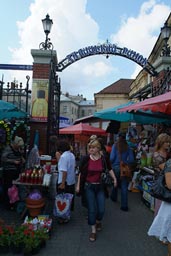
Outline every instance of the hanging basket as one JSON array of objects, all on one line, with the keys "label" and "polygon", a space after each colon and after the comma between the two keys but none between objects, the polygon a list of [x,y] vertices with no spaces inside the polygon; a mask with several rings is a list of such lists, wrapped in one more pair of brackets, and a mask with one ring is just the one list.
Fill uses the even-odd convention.
[{"label": "hanging basket", "polygon": [[45,203],[45,199],[43,198],[35,200],[35,199],[26,198],[26,206],[29,212],[29,214],[31,217],[35,217],[41,214],[42,208],[44,207]]}]

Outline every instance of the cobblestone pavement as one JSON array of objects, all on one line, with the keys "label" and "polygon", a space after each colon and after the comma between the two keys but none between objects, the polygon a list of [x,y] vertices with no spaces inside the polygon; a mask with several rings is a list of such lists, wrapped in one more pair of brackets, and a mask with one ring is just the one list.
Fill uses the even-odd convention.
[{"label": "cobblestone pavement", "polygon": [[[135,193],[129,192],[129,202],[130,212],[121,212],[119,202],[114,203],[109,199],[106,200],[106,210],[103,222],[103,230],[97,233],[97,238],[96,242],[89,242],[88,238],[90,230],[87,224],[86,215],[86,210],[81,205],[80,198],[76,196],[75,210],[69,223],[61,225],[57,223],[56,219],[53,219],[53,227],[51,237],[45,248],[40,251],[39,255],[43,256],[47,255],[52,256],[91,256],[138,256],[167,256],[167,247],[159,242],[158,240],[153,237],[149,237],[147,234],[148,229],[152,222],[153,218],[153,212],[142,202],[140,193]],[[12,222],[21,223],[20,217],[17,213],[4,210],[1,205],[0,210],[0,217],[4,219],[9,224]],[[48,207],[51,214],[52,212],[52,207]],[[8,256],[12,255],[10,252]]]}]

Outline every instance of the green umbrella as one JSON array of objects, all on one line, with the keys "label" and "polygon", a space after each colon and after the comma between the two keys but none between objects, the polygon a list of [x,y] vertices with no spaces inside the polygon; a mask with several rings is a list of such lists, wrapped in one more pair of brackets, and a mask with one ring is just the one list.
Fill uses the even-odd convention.
[{"label": "green umbrella", "polygon": [[17,106],[16,106],[13,104],[9,102],[3,101],[5,100],[0,100],[0,112],[3,111],[7,112],[6,111],[18,110]]},{"label": "green umbrella", "polygon": [[1,100],[0,101],[0,120],[6,119],[19,118],[23,118],[27,117],[27,113],[18,109],[14,104]]},{"label": "green umbrella", "polygon": [[27,117],[27,113],[19,110],[18,111],[14,111],[2,112],[0,110],[0,120],[5,119],[20,118],[26,118]]}]

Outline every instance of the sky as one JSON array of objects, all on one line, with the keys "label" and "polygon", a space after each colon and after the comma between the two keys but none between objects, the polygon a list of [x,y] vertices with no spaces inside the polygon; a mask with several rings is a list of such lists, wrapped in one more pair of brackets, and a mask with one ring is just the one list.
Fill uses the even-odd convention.
[{"label": "sky", "polygon": [[[115,44],[119,47],[126,47],[140,53],[143,57],[148,58],[153,48],[160,33],[161,28],[171,12],[171,4],[170,0],[122,0],[118,1],[114,0],[12,0],[1,1],[1,8],[0,23],[1,29],[0,52],[0,64],[33,64],[33,59],[31,53],[31,49],[39,49],[39,43],[46,41],[41,19],[42,21],[48,13],[53,21],[53,25],[49,37],[57,53],[58,63],[69,54],[82,48],[89,46],[103,44],[108,40],[111,44]],[[88,100],[94,99],[94,94],[122,78],[134,79],[142,68],[134,62],[126,58],[112,55],[108,58],[104,55],[93,55],[93,56],[81,59],[68,67],[58,74],[61,81],[61,89],[62,93],[68,93],[72,95],[81,95]],[[14,71],[0,70],[0,81],[3,77],[5,83],[15,80],[26,85],[26,75],[32,76],[32,71]],[[30,89],[32,85],[32,79],[30,79]]]}]

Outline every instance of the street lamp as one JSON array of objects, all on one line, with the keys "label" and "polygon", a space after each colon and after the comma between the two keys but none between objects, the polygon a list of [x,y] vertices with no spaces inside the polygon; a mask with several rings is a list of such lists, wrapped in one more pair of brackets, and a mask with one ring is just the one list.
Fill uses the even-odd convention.
[{"label": "street lamp", "polygon": [[171,53],[170,47],[167,42],[168,42],[169,37],[171,33],[171,28],[169,25],[168,27],[167,20],[164,24],[164,25],[161,29],[161,35],[164,41],[164,47],[162,49],[162,56],[170,56],[170,51]]},{"label": "street lamp", "polygon": [[47,14],[45,19],[42,19],[43,28],[46,35],[46,37],[45,42],[40,43],[39,48],[39,49],[44,50],[53,50],[53,46],[51,42],[50,43],[50,38],[48,38],[48,36],[51,31],[52,26],[53,22],[51,18],[50,20],[50,16]]}]

